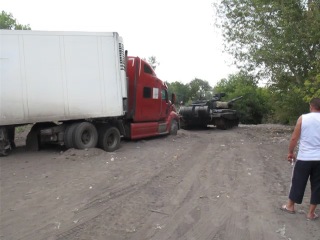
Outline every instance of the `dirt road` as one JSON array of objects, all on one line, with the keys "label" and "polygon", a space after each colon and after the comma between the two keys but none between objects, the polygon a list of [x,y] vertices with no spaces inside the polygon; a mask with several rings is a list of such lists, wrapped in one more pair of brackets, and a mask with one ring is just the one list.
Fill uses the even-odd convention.
[{"label": "dirt road", "polygon": [[276,125],[242,126],[226,131],[210,128],[205,130],[179,131],[177,136],[167,136],[139,141],[123,141],[119,150],[113,153],[107,153],[99,149],[79,150],[70,149],[66,151],[61,147],[56,146],[37,152],[25,152],[23,136],[17,136],[18,146],[9,157],[0,158],[1,174],[1,223],[0,240],[6,240],[72,240],[130,240],[241,240],[258,239],[275,240],[279,239],[304,240],[320,240],[320,221],[307,221],[305,215],[310,195],[307,189],[303,204],[297,207],[297,214],[287,214],[279,210],[280,205],[286,201],[289,188],[292,168],[285,160],[292,128]]}]

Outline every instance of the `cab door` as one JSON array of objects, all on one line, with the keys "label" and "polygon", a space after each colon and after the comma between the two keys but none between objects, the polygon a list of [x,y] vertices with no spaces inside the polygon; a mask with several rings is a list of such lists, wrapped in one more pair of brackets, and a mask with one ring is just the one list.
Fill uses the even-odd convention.
[{"label": "cab door", "polygon": [[161,107],[160,116],[160,120],[164,120],[168,116],[169,106],[170,103],[168,99],[168,94],[167,89],[166,89],[162,87],[161,92]]},{"label": "cab door", "polygon": [[140,121],[159,121],[161,115],[162,103],[161,81],[157,78],[153,70],[148,64],[141,60],[141,67],[139,73],[138,87],[140,90],[137,95],[136,113],[137,113],[136,117],[140,119]]}]

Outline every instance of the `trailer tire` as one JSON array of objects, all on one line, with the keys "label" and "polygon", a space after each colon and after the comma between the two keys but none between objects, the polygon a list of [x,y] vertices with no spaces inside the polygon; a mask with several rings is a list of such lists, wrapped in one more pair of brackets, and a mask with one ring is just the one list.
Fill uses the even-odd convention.
[{"label": "trailer tire", "polygon": [[81,122],[83,123],[76,124],[76,126],[73,131],[72,137],[73,143],[75,148],[80,149],[93,148],[97,146],[98,138],[98,133],[96,128],[92,123],[86,122]]},{"label": "trailer tire", "polygon": [[5,150],[1,150],[0,153],[0,157],[4,157],[9,155],[10,151],[10,149],[3,149]]},{"label": "trailer tire", "polygon": [[66,128],[65,132],[64,133],[64,144],[67,149],[74,148],[73,137],[74,130],[78,125],[80,123],[72,123],[74,124],[69,124]]},{"label": "trailer tire", "polygon": [[0,144],[0,157],[6,156],[9,155],[10,151],[12,148],[12,146],[10,146],[10,139],[9,135],[10,130],[8,131],[9,128],[4,127],[0,127],[0,139],[1,137]]},{"label": "trailer tire", "polygon": [[15,137],[15,127],[9,127],[8,130],[8,139],[10,143],[12,149],[16,148],[15,141],[14,143]]},{"label": "trailer tire", "polygon": [[177,121],[173,119],[171,122],[170,127],[170,132],[169,130],[170,135],[177,135],[178,129],[178,125]]},{"label": "trailer tire", "polygon": [[118,149],[120,145],[120,134],[119,130],[115,127],[105,127],[101,129],[101,131],[99,135],[99,139],[98,143],[99,147],[108,152],[112,152]]}]

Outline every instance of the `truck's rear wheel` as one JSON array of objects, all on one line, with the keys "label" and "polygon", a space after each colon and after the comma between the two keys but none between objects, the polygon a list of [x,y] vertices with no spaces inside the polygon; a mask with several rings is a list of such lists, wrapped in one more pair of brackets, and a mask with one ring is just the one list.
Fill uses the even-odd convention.
[{"label": "truck's rear wheel", "polygon": [[74,148],[73,140],[73,136],[74,130],[78,125],[80,123],[75,123],[71,124],[67,126],[65,131],[64,134],[64,144],[67,149],[72,148]]},{"label": "truck's rear wheel", "polygon": [[96,147],[98,140],[98,133],[96,127],[91,123],[87,122],[84,122],[77,124],[74,130],[73,131],[73,143],[75,148],[79,149],[92,148]]},{"label": "truck's rear wheel", "polygon": [[110,152],[114,151],[118,149],[120,145],[120,134],[119,130],[115,127],[104,127],[106,128],[102,128],[100,132],[99,130],[99,139],[98,143],[99,147],[108,152]]}]

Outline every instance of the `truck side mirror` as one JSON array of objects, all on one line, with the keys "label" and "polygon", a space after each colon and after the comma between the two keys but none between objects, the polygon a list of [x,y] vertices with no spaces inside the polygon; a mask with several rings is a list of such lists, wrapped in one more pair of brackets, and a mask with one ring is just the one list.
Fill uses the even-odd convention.
[{"label": "truck side mirror", "polygon": [[176,100],[176,96],[173,92],[172,94],[172,101],[171,99],[172,104],[175,104]]}]

